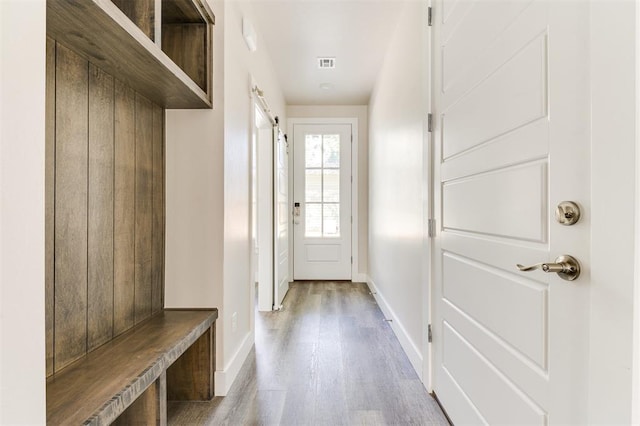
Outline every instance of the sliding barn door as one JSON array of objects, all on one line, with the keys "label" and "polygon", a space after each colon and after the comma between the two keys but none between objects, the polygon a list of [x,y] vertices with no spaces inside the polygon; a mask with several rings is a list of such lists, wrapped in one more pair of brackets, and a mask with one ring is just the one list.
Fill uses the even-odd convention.
[{"label": "sliding barn door", "polygon": [[273,130],[274,152],[274,243],[274,293],[273,302],[276,309],[280,306],[288,290],[289,280],[289,222],[288,189],[289,182],[288,173],[288,163],[289,145],[279,127],[275,126]]}]

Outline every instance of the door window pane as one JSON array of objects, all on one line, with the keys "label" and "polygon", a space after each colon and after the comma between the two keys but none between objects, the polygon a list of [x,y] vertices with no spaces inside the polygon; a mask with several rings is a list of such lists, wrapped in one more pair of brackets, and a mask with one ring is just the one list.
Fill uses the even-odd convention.
[{"label": "door window pane", "polygon": [[305,200],[307,203],[312,202],[322,202],[322,174],[320,169],[307,169],[305,172]]},{"label": "door window pane", "polygon": [[340,168],[340,135],[336,134],[334,135],[323,135],[323,168]]},{"label": "door window pane", "polygon": [[305,136],[305,167],[308,168],[312,167],[314,168],[318,168],[322,167],[322,135],[311,135],[309,134]]},{"label": "door window pane", "polygon": [[340,134],[306,134],[305,139],[305,209],[304,213],[305,219],[305,237],[323,237],[336,238],[340,236]]},{"label": "door window pane", "polygon": [[305,237],[322,237],[322,204],[314,204],[306,203],[305,222]]},{"label": "door window pane", "polygon": [[328,170],[323,170],[323,194],[322,201],[326,203],[327,202],[336,202],[336,203],[340,201],[340,169],[330,169]]},{"label": "door window pane", "polygon": [[323,206],[323,237],[340,237],[340,225],[339,204],[335,203],[330,204],[326,203]]}]

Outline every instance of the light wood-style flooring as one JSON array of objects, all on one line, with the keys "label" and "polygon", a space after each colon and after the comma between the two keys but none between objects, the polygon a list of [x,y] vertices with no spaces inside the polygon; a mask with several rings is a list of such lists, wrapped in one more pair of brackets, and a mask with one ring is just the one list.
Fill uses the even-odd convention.
[{"label": "light wood-style flooring", "polygon": [[436,403],[423,387],[399,343],[365,284],[342,282],[295,282],[291,287],[280,312],[256,313],[256,343],[227,397],[215,397],[212,402],[169,402],[169,424],[180,425],[448,425],[447,421]]}]

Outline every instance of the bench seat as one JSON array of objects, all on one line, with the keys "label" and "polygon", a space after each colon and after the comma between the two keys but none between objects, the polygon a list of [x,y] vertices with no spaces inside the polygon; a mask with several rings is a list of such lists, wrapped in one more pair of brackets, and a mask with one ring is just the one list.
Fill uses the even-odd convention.
[{"label": "bench seat", "polygon": [[218,315],[217,309],[209,310],[163,310],[107,343],[47,379],[47,423],[52,425],[65,424],[110,424],[117,420],[123,423],[166,423],[166,403],[167,397],[173,400],[210,400],[213,396],[213,379],[215,351],[215,321]]}]

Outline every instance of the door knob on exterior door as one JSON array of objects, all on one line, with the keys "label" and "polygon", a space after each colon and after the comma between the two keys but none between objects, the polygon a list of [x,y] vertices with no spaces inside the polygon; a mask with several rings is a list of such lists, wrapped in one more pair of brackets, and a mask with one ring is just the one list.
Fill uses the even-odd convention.
[{"label": "door knob on exterior door", "polygon": [[527,272],[539,269],[547,273],[556,272],[560,278],[568,281],[572,281],[578,278],[581,270],[579,262],[573,257],[569,255],[561,255],[555,259],[555,263],[540,263],[529,266],[524,266],[520,264],[515,265],[520,271]]},{"label": "door knob on exterior door", "polygon": [[295,202],[294,204],[293,217],[293,223],[295,224],[299,224],[300,222],[300,204],[299,202]]}]

